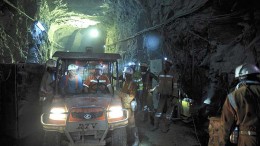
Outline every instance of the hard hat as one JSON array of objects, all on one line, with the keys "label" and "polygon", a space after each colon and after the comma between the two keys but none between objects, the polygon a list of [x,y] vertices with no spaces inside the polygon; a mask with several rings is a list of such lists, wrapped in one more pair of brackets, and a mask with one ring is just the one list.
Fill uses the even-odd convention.
[{"label": "hard hat", "polygon": [[50,59],[48,61],[47,59],[46,66],[47,67],[56,67],[56,60]]},{"label": "hard hat", "polygon": [[256,66],[252,64],[243,64],[239,66],[237,68],[236,66],[235,73],[235,78],[241,77],[244,76],[251,74],[259,74],[260,72],[259,68]]},{"label": "hard hat", "polygon": [[168,59],[165,59],[165,62],[167,62],[172,65],[173,64],[172,60]]},{"label": "hard hat", "polygon": [[99,64],[100,65],[96,65],[95,68],[96,69],[103,70],[103,66]]},{"label": "hard hat", "polygon": [[68,67],[68,70],[77,70],[78,68],[78,66],[74,64],[70,64]]},{"label": "hard hat", "polygon": [[135,66],[136,64],[134,62],[130,62],[129,61],[128,66]]},{"label": "hard hat", "polygon": [[148,67],[148,64],[146,63],[140,63],[140,67]]},{"label": "hard hat", "polygon": [[133,74],[133,69],[130,67],[124,67],[123,73],[129,74]]}]

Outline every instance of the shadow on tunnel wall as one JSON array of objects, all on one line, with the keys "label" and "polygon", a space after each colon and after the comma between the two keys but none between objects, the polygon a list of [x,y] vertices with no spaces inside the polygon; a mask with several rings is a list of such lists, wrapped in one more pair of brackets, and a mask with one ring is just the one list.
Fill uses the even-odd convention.
[{"label": "shadow on tunnel wall", "polygon": [[41,107],[39,104],[39,97],[38,93],[42,76],[44,71],[44,66],[37,64],[30,64],[20,63],[18,64],[0,64],[0,124],[1,128],[0,137],[0,145],[5,146],[37,146],[41,145],[42,133],[42,129],[40,121]]}]

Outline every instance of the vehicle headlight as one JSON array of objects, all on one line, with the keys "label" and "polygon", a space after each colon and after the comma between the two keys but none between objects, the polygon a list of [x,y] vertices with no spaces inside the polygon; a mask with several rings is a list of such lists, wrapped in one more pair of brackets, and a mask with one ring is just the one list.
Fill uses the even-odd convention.
[{"label": "vehicle headlight", "polygon": [[63,107],[55,107],[51,109],[50,112],[49,119],[54,120],[66,120],[67,114],[66,113],[66,109]]},{"label": "vehicle headlight", "polygon": [[123,111],[121,106],[114,106],[110,107],[107,115],[109,119],[120,118],[124,116]]}]

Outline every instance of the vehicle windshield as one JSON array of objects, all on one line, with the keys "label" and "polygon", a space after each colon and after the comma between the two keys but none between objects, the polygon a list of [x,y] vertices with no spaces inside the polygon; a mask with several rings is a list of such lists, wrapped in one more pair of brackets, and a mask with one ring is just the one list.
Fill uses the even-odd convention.
[{"label": "vehicle windshield", "polygon": [[112,93],[110,89],[113,84],[113,80],[111,75],[113,74],[114,67],[114,63],[112,62],[97,61],[81,60],[69,60],[65,59],[67,60],[60,60],[59,65],[59,69],[58,73],[59,79],[58,86],[59,90],[58,90],[60,94],[69,95],[73,94],[98,93]]}]

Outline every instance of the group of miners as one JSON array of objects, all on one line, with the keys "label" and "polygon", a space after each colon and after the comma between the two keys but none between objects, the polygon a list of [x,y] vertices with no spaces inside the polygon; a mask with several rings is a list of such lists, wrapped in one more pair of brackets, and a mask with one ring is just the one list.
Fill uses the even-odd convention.
[{"label": "group of miners", "polygon": [[[159,122],[161,126],[162,124],[161,131],[166,133],[169,129],[170,120],[165,113],[172,99],[178,96],[178,75],[172,69],[173,62],[170,60],[165,60],[163,69],[158,76],[155,75],[151,72],[147,63],[140,63],[140,69],[136,69],[135,63],[130,63],[128,66],[124,67],[122,80],[124,81],[120,91],[125,94],[129,95],[127,99],[122,100],[125,104],[123,103],[124,108],[129,109],[130,114],[129,123],[134,129],[134,133],[135,141],[133,145],[139,145],[139,138],[137,129],[135,124],[135,120],[148,121],[151,126],[151,131],[156,131],[159,127]],[[244,64],[239,66],[235,70],[235,77],[240,81],[237,85],[235,90],[228,95],[222,109],[221,120],[223,135],[220,145],[231,145],[230,135],[237,129],[236,141],[239,146],[255,146],[260,145],[260,138],[259,134],[260,130],[260,72],[259,68],[255,65],[251,64]],[[89,87],[94,78],[102,80],[107,86],[109,91],[111,91],[110,86],[110,82],[108,78],[102,75],[102,68],[97,66],[95,69],[95,77],[91,77],[83,83],[81,78],[77,75],[75,71],[77,67],[72,65],[68,67],[68,75],[61,78],[61,91],[63,92],[67,85],[71,87],[65,90],[72,92],[79,92],[84,86]],[[44,74],[44,78],[41,87],[41,92],[45,94],[49,94],[54,91],[52,88],[45,85],[51,85],[54,80],[53,67],[56,67],[56,63],[52,60],[46,63],[47,67],[47,73]],[[155,89],[152,84],[153,78],[157,83],[156,88],[158,100],[158,105],[154,106],[152,93]],[[132,104],[137,104],[137,109],[131,110],[130,111]],[[71,85],[70,81],[73,78],[79,81]],[[78,91],[72,90],[72,87],[77,90]],[[138,116],[138,120],[134,118]]]},{"label": "group of miners", "polygon": [[[150,130],[153,131],[159,129],[159,124],[161,120],[161,132],[165,133],[169,131],[170,121],[171,119],[167,118],[166,113],[168,107],[170,106],[172,98],[176,97],[177,99],[178,93],[176,92],[178,89],[178,83],[177,85],[178,78],[174,73],[172,69],[173,64],[171,60],[165,58],[163,68],[161,72],[160,72],[158,76],[151,72],[148,63],[140,63],[140,67],[138,71],[136,68],[136,64],[134,62],[130,62],[123,72],[126,79],[129,75],[132,85],[133,83],[135,88],[131,88],[136,100],[137,104],[137,109],[135,113],[137,116],[137,120],[144,122],[148,121],[148,123],[150,126]],[[153,97],[156,97],[158,100],[157,104],[152,101],[154,101]],[[126,80],[124,84],[123,90],[126,84],[127,86],[129,81]],[[157,82],[153,88],[153,79],[156,83]],[[155,88],[157,94],[153,95]]]},{"label": "group of miners", "polygon": [[[124,108],[128,109],[130,114],[129,123],[130,127],[134,127],[134,132],[135,140],[134,145],[139,145],[139,138],[137,129],[135,123],[135,115],[138,115],[138,119],[142,121],[149,121],[149,124],[151,124],[151,131],[156,131],[159,127],[159,121],[162,116],[164,123],[164,125],[161,132],[167,132],[169,129],[169,118],[168,122],[164,122],[167,120],[165,115],[163,115],[167,106],[167,101],[169,97],[173,96],[173,92],[174,88],[177,88],[177,83],[174,77],[173,73],[171,69],[172,64],[173,64],[171,60],[164,60],[164,68],[161,73],[157,76],[151,72],[147,63],[140,63],[140,67],[138,70],[134,62],[130,62],[123,70],[123,75],[119,79],[123,81],[122,88],[121,86],[120,92],[128,95],[128,99],[122,99]],[[109,79],[106,75],[103,75],[102,65],[96,65],[94,74],[89,76],[83,82],[82,78],[77,73],[78,66],[74,64],[70,64],[67,69],[67,75],[62,76],[59,81],[59,89],[62,95],[69,94],[74,94],[82,92],[84,90],[89,90],[84,92],[89,92],[98,88],[108,89],[109,92],[112,93],[111,85]],[[41,94],[47,95],[53,95],[55,87],[51,86],[55,80],[55,76],[54,69],[56,66],[56,61],[51,59],[46,62],[46,71],[42,80],[41,87]],[[157,110],[154,108],[153,101],[153,97],[152,93],[154,90],[153,84],[153,79],[158,83],[157,88],[157,92],[161,95],[159,99],[159,104]],[[132,112],[130,102],[132,105],[134,100],[137,108],[135,112]],[[97,83],[97,79],[99,83],[102,83],[102,86],[93,88],[93,84]]]}]

